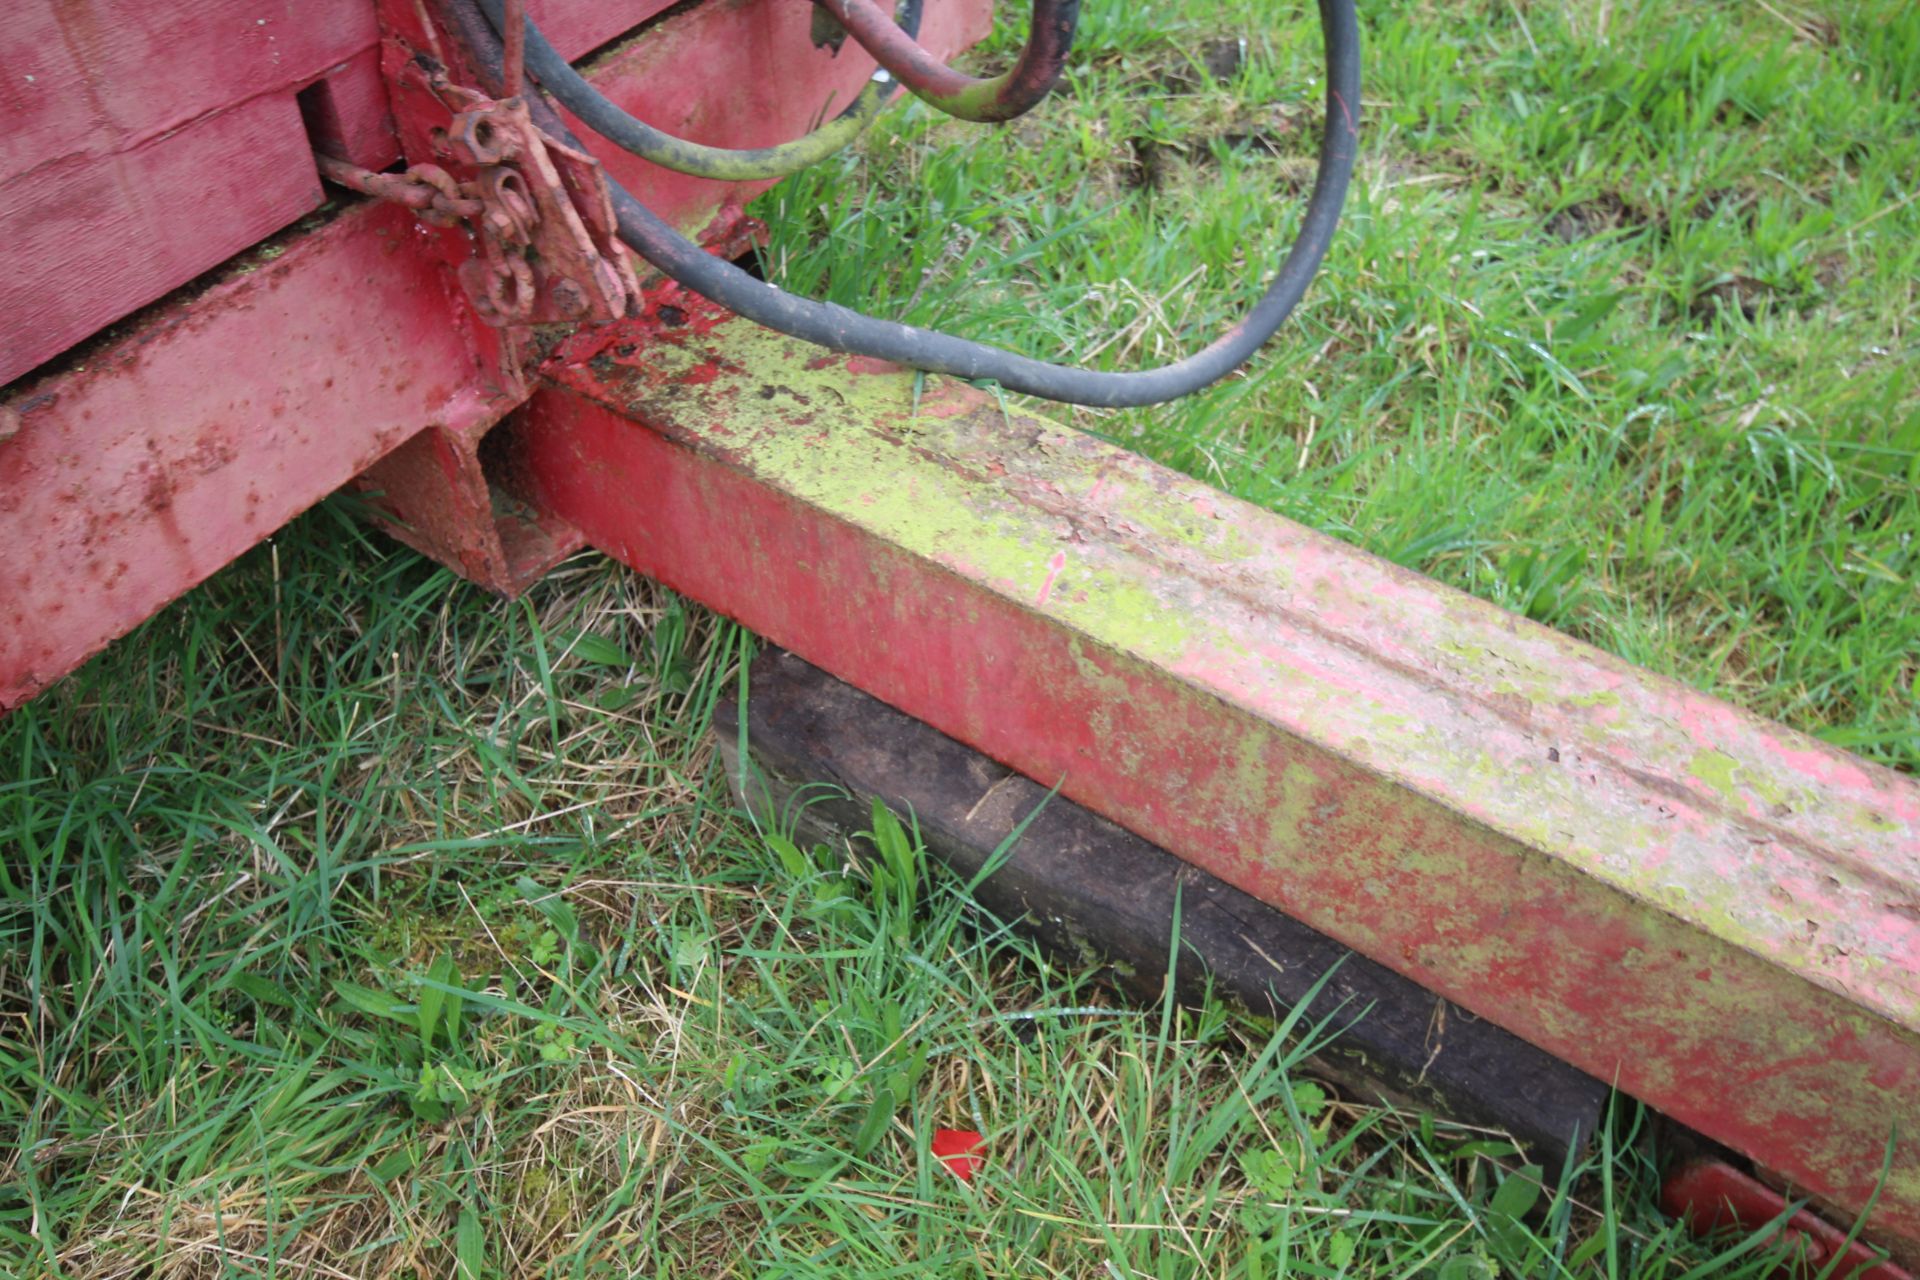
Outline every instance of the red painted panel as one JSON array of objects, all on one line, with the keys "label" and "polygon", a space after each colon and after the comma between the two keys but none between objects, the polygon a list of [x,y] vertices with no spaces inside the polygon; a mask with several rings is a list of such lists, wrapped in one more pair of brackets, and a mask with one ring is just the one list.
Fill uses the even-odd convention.
[{"label": "red painted panel", "polygon": [[[449,427],[442,437],[466,439],[501,406],[477,406],[479,390],[517,387],[499,367],[501,334],[478,324],[466,302],[442,289],[434,255],[445,237],[422,229],[397,207],[362,206],[293,244],[275,261],[136,326],[77,370],[13,386],[0,404],[0,672],[0,712],[24,700],[398,443],[431,426]],[[495,584],[512,586],[569,543],[564,531],[502,517],[471,568]],[[742,17],[696,10],[664,23],[638,45],[672,37],[678,25],[698,21],[711,41],[738,36]],[[679,187],[674,216],[697,227],[710,221],[727,189],[707,185]],[[18,360],[20,330],[10,329],[3,308],[28,305],[6,273],[0,275],[0,366]],[[816,95],[767,104],[789,133],[806,127]],[[436,516],[457,518],[478,508],[464,469]],[[409,483],[430,472],[405,464],[432,452],[427,442],[380,476],[383,484]],[[969,14],[967,30],[984,29],[987,0],[940,0],[948,15]],[[0,241],[9,273],[36,269],[19,241]],[[792,0],[728,0],[705,8],[726,11],[792,6]],[[706,90],[723,99],[733,86],[710,80]],[[840,72],[839,63],[814,62],[820,72]],[[132,272],[139,264],[102,259]]]},{"label": "red painted panel", "polygon": [[310,141],[315,149],[373,171],[385,170],[401,157],[378,47],[367,48],[347,62],[329,70],[325,77],[300,92],[300,103]]},{"label": "red painted panel", "polygon": [[[320,191],[293,91],[324,76],[319,102],[331,105],[337,128],[330,138],[347,158],[377,169],[397,158],[387,130],[373,0],[15,0],[0,28],[0,244],[9,246],[9,270],[0,289],[0,385],[297,219],[317,204]],[[580,55],[669,6],[666,0],[536,0],[531,7],[570,58]]]},{"label": "red painted panel", "polygon": [[[300,86],[373,49],[378,39],[373,0],[13,0],[0,27],[0,109],[0,182],[50,162],[125,149],[259,94]],[[556,46],[572,59],[579,57],[669,7],[674,0],[531,0],[530,11]]]},{"label": "red painted panel", "polygon": [[492,402],[472,347],[467,305],[443,283],[441,269],[415,251],[413,218],[398,206],[367,204],[290,247],[284,255],[149,324],[135,336],[13,406],[19,429],[0,449],[0,652],[0,709],[18,704],[424,427],[463,424],[503,411],[510,402]]},{"label": "red painted panel", "polygon": [[11,5],[0,27],[0,194],[0,243],[9,247],[9,268],[0,287],[0,383],[6,382],[287,224],[317,205],[321,196],[293,93],[296,87],[372,46],[377,37],[371,5],[361,0],[28,0]]},{"label": "red painted panel", "polygon": [[[1670,1173],[1661,1188],[1661,1208],[1671,1216],[1683,1219],[1698,1233],[1754,1232],[1785,1216],[1791,1202],[1785,1195],[1719,1159],[1698,1159]],[[1773,1241],[1786,1243],[1798,1256],[1798,1265],[1781,1269],[1781,1277],[1802,1276],[1821,1269],[1847,1280],[1916,1280],[1911,1272],[1879,1256],[1858,1239],[1849,1241],[1846,1233],[1805,1209],[1788,1215]]]},{"label": "red painted panel", "polygon": [[370,0],[10,0],[0,31],[0,116],[8,125],[0,135],[0,180],[10,180],[47,164],[139,148],[171,131],[257,95],[295,87],[372,46],[378,39]]},{"label": "red painted panel", "polygon": [[105,156],[82,156],[50,163],[0,187],[0,243],[7,247],[7,270],[0,278],[0,382],[5,382],[285,226],[320,204],[323,197],[294,95],[263,96],[182,127],[138,148]]},{"label": "red painted panel", "polygon": [[551,43],[570,60],[576,61],[671,7],[678,0],[528,0],[527,11]]},{"label": "red painted panel", "polygon": [[436,427],[415,435],[358,476],[354,483],[374,508],[376,522],[394,536],[451,567],[471,581],[507,596],[516,596],[585,543],[576,530],[493,486],[480,455],[481,440],[495,422],[489,415],[466,426]]}]

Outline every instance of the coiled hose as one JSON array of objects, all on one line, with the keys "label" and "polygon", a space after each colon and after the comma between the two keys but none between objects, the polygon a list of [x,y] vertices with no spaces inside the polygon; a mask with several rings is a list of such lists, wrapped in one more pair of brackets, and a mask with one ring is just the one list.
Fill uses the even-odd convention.
[{"label": "coiled hose", "polygon": [[[894,98],[900,86],[891,74],[881,69],[839,115],[800,138],[769,147],[738,149],[709,146],[679,138],[633,117],[593,89],[543,35],[531,18],[524,19],[525,65],[534,78],[597,133],[626,150],[664,168],[697,177],[738,183],[780,178],[836,154],[860,136]],[[913,46],[921,21],[923,0],[901,0],[896,19],[884,19],[890,34]],[[494,33],[502,33],[505,25],[505,0],[478,0]]]},{"label": "coiled hose", "polygon": [[[1239,368],[1276,332],[1304,294],[1332,240],[1350,183],[1357,147],[1357,114],[1360,104],[1359,30],[1353,0],[1318,0],[1326,69],[1325,116],[1316,176],[1298,236],[1264,292],[1243,319],[1198,353],[1157,368],[1138,371],[1102,371],[1048,362],[948,334],[869,316],[835,304],[797,297],[710,254],[681,235],[617,183],[610,183],[621,238],[658,270],[685,287],[754,322],[837,352],[880,358],[919,370],[998,384],[1004,389],[1055,401],[1110,409],[1168,402],[1204,388]],[[478,65],[497,82],[503,61],[499,36],[484,20],[465,24]],[[579,145],[559,117],[536,96],[529,99],[539,126],[574,145]],[[579,115],[579,107],[563,96],[561,100]]]},{"label": "coiled hose", "polygon": [[918,97],[949,115],[974,122],[1002,122],[1023,115],[1049,94],[1062,73],[1075,32],[1081,0],[1033,0],[1028,39],[1014,66],[1000,77],[976,79],[957,72],[929,54],[909,34],[903,33],[873,0],[816,0],[820,7],[833,16],[874,59]]}]

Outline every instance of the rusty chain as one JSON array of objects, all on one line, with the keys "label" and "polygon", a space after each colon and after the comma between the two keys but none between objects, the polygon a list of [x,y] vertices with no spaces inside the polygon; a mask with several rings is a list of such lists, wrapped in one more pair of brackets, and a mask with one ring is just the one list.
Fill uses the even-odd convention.
[{"label": "rusty chain", "polygon": [[414,210],[422,220],[436,226],[449,227],[467,219],[479,217],[487,208],[484,200],[465,191],[446,170],[431,164],[414,165],[402,173],[379,173],[316,151],[315,158],[320,173],[329,180],[347,188],[381,199],[399,203]]},{"label": "rusty chain", "polygon": [[[323,177],[349,189],[412,209],[422,221],[443,228],[469,221],[476,228],[480,258],[462,275],[475,303],[490,323],[513,323],[524,319],[533,311],[538,285],[525,255],[540,217],[521,174],[495,162],[509,158],[520,149],[513,142],[491,138],[483,131],[478,138],[462,138],[462,157],[484,164],[477,182],[461,184],[441,166],[418,163],[399,173],[376,172],[318,152],[315,160]],[[467,114],[456,118],[456,132],[476,121]]]},{"label": "rusty chain", "polygon": [[403,122],[402,135],[423,160],[398,173],[377,173],[332,156],[316,155],[319,171],[333,183],[410,209],[424,224],[467,231],[469,248],[456,264],[457,277],[482,320],[495,326],[602,321],[626,314],[639,289],[628,252],[620,241],[606,177],[593,156],[547,135],[532,123],[523,94],[497,99],[453,81],[437,62],[404,56],[394,86],[398,101],[426,117]]}]

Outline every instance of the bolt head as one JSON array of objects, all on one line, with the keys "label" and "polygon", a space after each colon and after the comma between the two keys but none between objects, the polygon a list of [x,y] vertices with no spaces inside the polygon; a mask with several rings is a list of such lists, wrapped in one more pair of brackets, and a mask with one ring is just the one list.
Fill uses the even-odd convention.
[{"label": "bolt head", "polygon": [[448,134],[448,147],[455,157],[467,164],[484,167],[497,164],[516,153],[518,148],[512,133],[493,117],[491,109],[482,108],[460,113],[455,116]]},{"label": "bolt head", "polygon": [[551,285],[550,294],[554,307],[569,318],[575,318],[585,315],[589,310],[590,302],[586,292],[578,283],[570,279],[559,279]]}]

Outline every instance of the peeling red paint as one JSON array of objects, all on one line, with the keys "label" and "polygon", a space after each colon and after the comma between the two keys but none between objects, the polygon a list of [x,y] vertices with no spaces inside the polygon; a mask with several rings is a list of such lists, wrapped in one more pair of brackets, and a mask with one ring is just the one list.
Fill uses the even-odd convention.
[{"label": "peeling red paint", "polygon": [[[338,375],[395,350],[452,369],[472,370],[473,360],[447,320],[446,295],[431,263],[397,264],[380,252],[377,232],[406,222],[404,211],[370,205],[348,213],[288,248],[274,271],[241,275],[161,318],[75,371],[14,401],[23,428],[0,448],[0,542],[14,550],[0,633],[0,709],[20,703],[354,474],[364,463],[370,442],[395,442],[442,411],[418,392]],[[299,405],[300,431],[276,423],[270,407]],[[72,591],[76,568],[98,585],[84,594]],[[337,430],[308,429],[312,418],[344,424]],[[378,289],[363,285],[377,259]]]},{"label": "peeling red paint", "polygon": [[1060,573],[1065,568],[1067,561],[1066,552],[1063,550],[1055,552],[1049,563],[1049,570],[1035,598],[1036,607],[1045,606]]},{"label": "peeling red paint", "polygon": [[[230,265],[231,278],[133,323],[127,336],[86,355],[84,366],[11,388],[0,408],[0,539],[13,563],[0,571],[0,712],[19,704],[316,500],[428,429],[452,433],[461,450],[478,443],[466,434],[509,413],[527,390],[512,369],[520,340],[485,331],[440,266],[463,263],[474,250],[466,232],[424,228],[398,206],[360,205],[282,244],[274,260]],[[704,119],[700,136],[718,145],[755,146],[792,136],[865,81],[872,64],[824,50],[794,59],[811,19],[806,7],[754,2],[692,7],[598,59],[589,74],[614,102],[646,119]],[[248,138],[255,151],[299,170],[264,175],[308,205],[318,201],[309,142],[291,93],[324,72],[324,95],[338,108],[355,104],[354,76],[384,105],[371,6],[360,0],[350,67],[332,57],[300,66],[226,56],[169,77],[167,92],[256,102],[275,131]],[[494,521],[473,456],[440,489],[404,498],[435,534],[414,539],[457,569],[507,589],[564,547],[554,530]],[[720,184],[669,173],[594,138],[610,171],[676,226],[706,226],[713,252],[735,258],[765,235],[739,204],[767,184]],[[591,359],[621,342],[668,347],[700,341],[721,314],[671,285],[654,284],[632,328],[576,335],[566,347]],[[570,58],[587,52],[667,6],[663,0],[568,1],[539,10],[547,35]],[[98,312],[99,288],[45,299],[111,317],[191,276],[149,278],[180,263],[138,262],[144,297],[117,299],[116,257],[92,254],[114,306]],[[930,47],[951,54],[988,30],[986,0],[937,5],[921,30]],[[46,0],[31,0],[0,46],[61,56],[62,41],[42,39]],[[141,228],[174,237],[232,219],[218,201],[171,224],[135,218]],[[38,331],[0,357],[15,373],[55,352]],[[90,112],[88,92],[55,92],[44,77],[36,101],[59,113]],[[199,54],[219,50],[227,23],[184,34]],[[88,59],[147,53],[145,39],[83,50]],[[81,223],[30,218],[28,245]],[[124,79],[110,68],[75,65],[72,74],[109,88]],[[322,43],[346,38],[348,28],[326,22],[302,29]],[[351,152],[371,133],[320,130]],[[74,574],[110,584],[68,600]],[[236,250],[282,224],[278,219],[229,243]],[[226,98],[234,74],[267,77]],[[349,156],[377,168],[393,157],[388,153]],[[218,246],[193,232],[191,254]],[[705,75],[670,74],[695,60]],[[138,119],[152,102],[125,103]],[[193,173],[221,159],[196,157]]]}]

